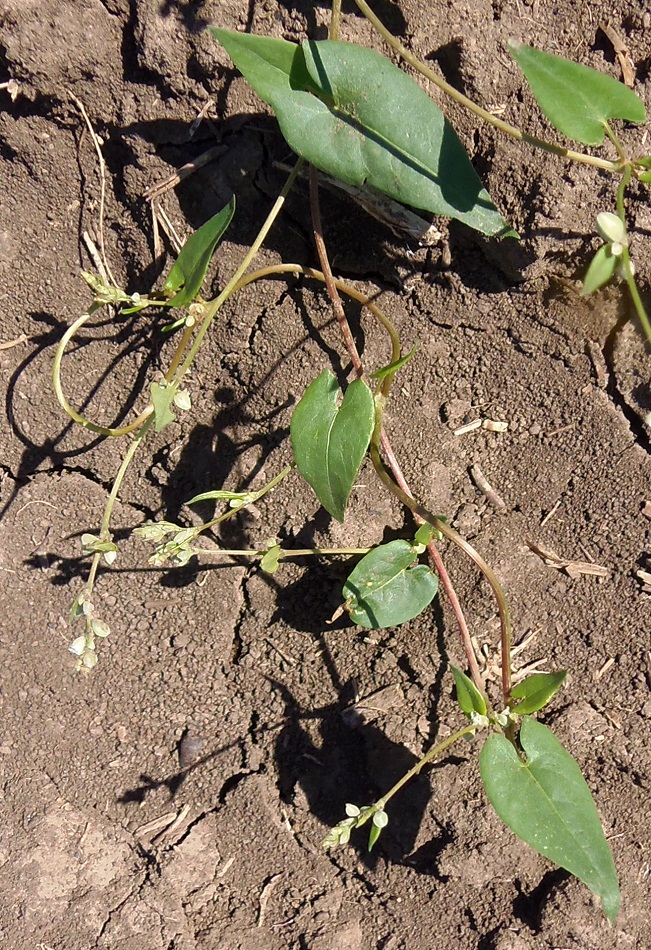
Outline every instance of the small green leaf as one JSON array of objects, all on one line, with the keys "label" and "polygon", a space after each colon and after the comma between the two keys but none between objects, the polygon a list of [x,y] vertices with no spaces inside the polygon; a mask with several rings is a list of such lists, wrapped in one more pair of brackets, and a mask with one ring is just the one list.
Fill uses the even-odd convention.
[{"label": "small green leaf", "polygon": [[171,385],[163,385],[158,382],[152,382],[150,389],[151,399],[154,412],[154,421],[155,431],[158,432],[176,420],[175,414],[171,411],[171,407],[176,391],[176,387]]},{"label": "small green leaf", "polygon": [[650,183],[651,181],[651,171],[647,171],[642,173],[638,175],[639,180],[645,183]]},{"label": "small green leaf", "polygon": [[487,711],[487,706],[485,698],[468,676],[459,669],[452,665],[449,665],[454,678],[458,703],[464,714],[470,718],[473,712],[485,717]]},{"label": "small green leaf", "polygon": [[317,168],[347,183],[358,187],[366,184],[400,202],[461,221],[487,235],[514,236],[491,201],[454,130],[424,90],[383,55],[355,44],[336,41],[306,41],[301,46],[269,38],[214,28],[210,29],[259,96],[273,108],[284,136],[290,147]]},{"label": "small green leaf", "polygon": [[371,378],[381,380],[385,378],[386,376],[395,374],[400,369],[413,357],[417,350],[417,346],[414,346],[410,352],[391,363],[377,370],[371,374]]},{"label": "small green leaf", "polygon": [[645,107],[637,95],[623,84],[611,77],[590,68],[520,43],[511,39],[508,44],[510,53],[522,71],[541,110],[556,129],[568,137],[587,145],[599,145],[604,139],[604,124],[610,119],[617,118],[637,123],[644,122],[646,115]]},{"label": "small green leaf", "polygon": [[110,633],[110,628],[105,622],[94,617],[90,622],[90,626],[95,636],[102,638],[108,637]]},{"label": "small green leaf", "polygon": [[522,723],[519,740],[527,758],[524,762],[503,734],[491,734],[482,748],[479,760],[481,776],[489,799],[498,815],[513,832],[537,851],[581,880],[601,899],[604,911],[609,920],[614,921],[620,906],[620,895],[615,866],[592,796],[578,765],[548,728],[526,716]]},{"label": "small green leaf", "polygon": [[435,532],[434,526],[426,522],[425,522],[417,530],[414,537],[414,543],[426,547],[429,543]]},{"label": "small green leaf", "polygon": [[235,210],[235,198],[231,197],[229,203],[218,213],[211,218],[187,239],[169,273],[162,291],[170,297],[168,305],[179,307],[186,306],[191,303],[199,292],[216,247],[231,221]]},{"label": "small green leaf", "polygon": [[413,566],[417,553],[413,546],[405,540],[395,540],[372,550],[358,563],[345,582],[342,593],[352,620],[363,627],[375,629],[399,625],[415,617],[427,607],[434,597],[438,588],[438,579],[426,565],[417,564]]},{"label": "small green leaf", "polygon": [[600,247],[594,256],[590,264],[584,279],[581,291],[581,296],[587,296],[593,293],[606,284],[611,280],[615,272],[619,258],[613,254],[610,245],[606,244]]},{"label": "small green leaf", "polygon": [[326,369],[318,378],[309,385],[293,413],[290,428],[291,440],[297,466],[301,474],[313,489],[324,508],[339,521],[343,521],[345,510],[352,487],[369,444],[374,424],[374,403],[370,388],[361,380],[356,380],[348,386],[340,408],[337,407],[338,388],[335,376]]},{"label": "small green leaf", "polygon": [[558,692],[567,675],[565,671],[550,673],[534,673],[516,686],[511,691],[511,698],[520,701],[510,705],[512,711],[522,715],[528,715],[545,707],[553,696]]},{"label": "small green leaf", "polygon": [[262,558],[260,566],[262,571],[268,574],[273,574],[278,570],[279,564],[279,556],[281,552],[281,548],[279,544],[275,544],[266,551]]},{"label": "small green leaf", "polygon": [[368,851],[370,853],[377,841],[383,829],[388,823],[388,815],[383,811],[378,811],[373,815],[372,824],[369,832]]}]

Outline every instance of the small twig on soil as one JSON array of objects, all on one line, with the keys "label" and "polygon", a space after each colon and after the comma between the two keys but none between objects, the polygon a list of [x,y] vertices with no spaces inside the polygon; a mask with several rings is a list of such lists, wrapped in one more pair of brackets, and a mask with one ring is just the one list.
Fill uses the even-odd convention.
[{"label": "small twig on soil", "polygon": [[260,894],[259,902],[259,906],[257,918],[257,927],[259,928],[263,926],[266,907],[269,900],[270,894],[277,880],[282,876],[281,872],[277,872],[268,879],[264,885]]},{"label": "small twig on soil", "polygon": [[532,552],[542,559],[545,566],[566,572],[570,578],[575,579],[582,574],[600,577],[607,577],[610,572],[608,568],[588,561],[583,561],[561,558],[554,550],[530,540],[524,540],[526,544]]},{"label": "small twig on soil", "polygon": [[104,159],[102,153],[99,139],[94,130],[87,113],[83,104],[70,90],[68,94],[79,110],[87,126],[97,154],[99,163],[100,185],[99,224],[99,243],[102,261],[103,261],[106,273],[114,286],[118,286],[106,258],[104,242],[104,222],[106,187],[106,168]]},{"label": "small twig on soil", "polygon": [[108,275],[96,246],[88,231],[84,231],[82,234],[82,239],[85,245],[89,255],[97,271],[103,280],[105,284],[109,283]]},{"label": "small twig on soil", "polygon": [[0,351],[8,350],[23,343],[28,342],[30,338],[23,333],[21,333],[18,337],[13,340],[2,343],[0,343]]},{"label": "small twig on soil", "polygon": [[626,86],[633,88],[635,81],[635,66],[625,43],[614,29],[609,23],[600,23],[599,28],[606,36],[612,45],[620,66],[623,81]]},{"label": "small twig on soil", "polygon": [[191,124],[188,133],[188,139],[192,139],[199,127],[202,121],[215,103],[214,99],[210,98],[202,108]]},{"label": "small twig on soil", "polygon": [[145,190],[143,197],[150,201],[163,195],[174,188],[182,181],[199,169],[224,154],[227,150],[226,146],[219,145],[212,147],[201,154],[197,158],[178,169],[169,177]]},{"label": "small twig on soil", "polygon": [[501,497],[490,484],[483,474],[482,470],[478,464],[474,464],[470,469],[470,474],[476,486],[479,490],[496,509],[501,510],[506,510],[507,506]]}]

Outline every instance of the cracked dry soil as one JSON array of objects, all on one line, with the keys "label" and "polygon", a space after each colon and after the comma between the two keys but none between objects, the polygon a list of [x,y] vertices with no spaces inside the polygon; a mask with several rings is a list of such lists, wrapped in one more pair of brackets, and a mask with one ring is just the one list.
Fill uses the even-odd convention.
[{"label": "cracked dry soil", "polygon": [[[0,90],[0,262],[3,342],[26,338],[0,353],[7,412],[1,431],[2,737],[0,743],[0,940],[4,948],[51,948],[395,950],[649,947],[649,603],[635,576],[649,549],[649,525],[641,509],[651,494],[648,432],[650,356],[617,290],[584,304],[576,295],[577,279],[591,252],[594,213],[611,206],[612,182],[595,171],[527,151],[445,105],[495,200],[523,236],[520,245],[482,241],[451,226],[448,250],[412,246],[330,193],[321,198],[334,270],[379,297],[415,356],[402,373],[387,417],[390,435],[415,492],[458,525],[496,569],[510,598],[517,637],[536,632],[521,661],[570,670],[567,686],[544,717],[579,761],[596,798],[621,878],[624,907],[611,929],[584,887],[517,842],[486,805],[471,749],[460,749],[404,792],[372,857],[361,843],[329,857],[318,844],[347,801],[370,802],[455,719],[447,664],[463,659],[450,613],[443,603],[412,623],[372,635],[326,622],[339,603],[343,564],[284,564],[273,579],[244,563],[218,569],[153,570],[129,531],[146,517],[193,518],[183,502],[201,490],[261,483],[287,463],[290,409],[308,382],[327,365],[348,372],[323,292],[309,283],[271,281],[251,286],[224,310],[189,379],[194,411],[139,453],[114,518],[121,555],[98,582],[97,603],[113,630],[90,677],[73,675],[65,617],[87,567],[79,558],[81,531],[96,529],[124,444],[98,440],[63,419],[48,384],[54,345],[90,299],[77,271],[89,265],[81,233],[97,233],[100,191],[96,155],[71,93],[85,105],[107,161],[106,251],[118,279],[130,291],[147,292],[157,278],[146,189],[214,145],[221,154],[161,200],[176,229],[185,235],[236,194],[239,212],[217,259],[214,287],[232,272],[284,180],[274,163],[290,160],[273,120],[203,30],[207,22],[294,39],[323,36],[328,11],[314,3],[251,0],[0,0],[0,81],[16,80],[19,96]],[[616,74],[618,67],[597,23],[610,17],[637,63],[637,92],[651,104],[649,17],[638,3],[514,0],[402,0],[377,8],[395,33],[472,97],[536,134],[548,134],[503,47],[510,35]],[[168,352],[159,319],[141,315],[95,321],[64,360],[65,385],[71,401],[103,424],[128,416]],[[364,469],[344,527],[330,522],[297,480],[282,485],[254,517],[228,523],[227,544],[251,545],[275,533],[297,546],[372,543],[409,525]],[[260,259],[315,263],[304,183],[297,188]],[[498,622],[487,590],[455,550],[444,554],[477,641],[495,648]],[[651,277],[649,201],[640,191],[629,206],[635,256],[645,294]],[[608,567],[608,577],[570,577],[541,563],[526,540]],[[350,310],[369,367],[386,362],[386,346],[376,327]],[[452,435],[457,424],[482,416],[509,421],[508,431]],[[381,48],[365,22],[347,7],[342,36]],[[505,501],[505,510],[493,509],[468,477],[476,464]],[[199,762],[182,774],[177,753],[182,736],[203,740]],[[191,125],[211,97],[208,116],[191,138]],[[645,130],[625,131],[637,147]]]}]

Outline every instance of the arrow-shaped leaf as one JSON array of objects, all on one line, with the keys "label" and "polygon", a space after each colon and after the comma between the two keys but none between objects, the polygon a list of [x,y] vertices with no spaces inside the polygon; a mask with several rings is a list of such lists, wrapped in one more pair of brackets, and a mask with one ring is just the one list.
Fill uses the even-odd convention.
[{"label": "arrow-shaped leaf", "polygon": [[540,853],[583,881],[601,900],[605,914],[611,921],[615,920],[620,904],[620,894],[613,858],[604,834],[593,798],[578,765],[548,728],[527,716],[523,719],[519,740],[526,756],[526,762],[519,757],[513,745],[504,735],[495,733],[489,736],[480,753],[480,772],[488,797],[498,815],[516,835]]},{"label": "arrow-shaped leaf", "polygon": [[544,708],[562,685],[567,675],[565,671],[560,671],[549,673],[534,673],[516,686],[511,691],[511,698],[517,701],[511,704],[511,709],[520,715],[527,715]]},{"label": "arrow-shaped leaf", "polygon": [[306,41],[300,46],[279,40],[212,28],[213,33],[259,96],[273,108],[286,141],[295,152],[326,173],[354,186],[368,185],[398,201],[458,220],[485,234],[514,236],[493,205],[453,128],[422,88],[381,54],[354,44],[335,41]]},{"label": "arrow-shaped leaf", "polygon": [[342,591],[349,614],[354,622],[364,627],[375,629],[399,625],[415,617],[430,604],[438,589],[438,579],[425,564],[413,564],[417,558],[417,549],[406,540],[396,540],[377,547],[364,556],[348,577]]},{"label": "arrow-shaped leaf", "polygon": [[192,302],[201,288],[207,270],[218,243],[231,222],[235,209],[235,198],[231,197],[229,203],[218,213],[212,217],[193,233],[186,241],[168,275],[163,289],[165,294],[174,295],[166,302],[171,306],[179,307],[186,306]]},{"label": "arrow-shaped leaf", "polygon": [[355,380],[347,389],[340,408],[336,406],[339,390],[335,376],[326,369],[308,388],[293,412],[290,429],[291,440],[297,466],[301,474],[314,490],[321,504],[337,520],[342,521],[352,487],[369,444],[374,424],[374,403],[371,391],[362,380]]},{"label": "arrow-shaped leaf", "polygon": [[637,123],[645,121],[646,112],[643,103],[633,91],[615,79],[588,67],[520,43],[511,39],[508,44],[510,53],[524,74],[535,98],[542,111],[556,129],[570,138],[587,145],[598,145],[604,140],[604,122],[615,117]]}]

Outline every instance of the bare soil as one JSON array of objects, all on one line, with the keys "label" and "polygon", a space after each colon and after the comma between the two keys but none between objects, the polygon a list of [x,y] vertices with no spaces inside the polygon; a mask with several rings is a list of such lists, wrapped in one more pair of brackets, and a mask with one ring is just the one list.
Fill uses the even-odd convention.
[{"label": "bare soil", "polygon": [[[3,347],[0,357],[7,412],[1,431],[0,626],[2,669],[0,940],[5,948],[151,950],[308,948],[314,950],[649,948],[650,601],[635,575],[648,553],[650,523],[641,510],[651,495],[649,353],[618,289],[585,303],[576,290],[592,248],[594,214],[613,205],[610,177],[507,140],[455,106],[444,105],[500,209],[522,234],[522,242],[489,242],[451,225],[443,243],[427,249],[403,240],[336,195],[322,194],[327,240],[336,272],[379,298],[416,356],[403,370],[387,418],[389,433],[414,491],[456,524],[496,569],[509,596],[517,638],[536,634],[517,662],[569,670],[567,685],[544,717],[578,760],[597,801],[621,879],[623,910],[611,928],[585,887],[520,844],[495,816],[483,796],[472,746],[460,749],[405,790],[372,857],[357,838],[349,849],[326,855],[319,842],[349,802],[370,803],[437,738],[458,727],[447,664],[463,662],[454,620],[444,601],[410,624],[371,635],[341,623],[329,626],[347,569],[344,563],[287,563],[271,578],[244,561],[213,569],[154,570],[129,530],[147,518],[198,520],[185,501],[201,490],[262,484],[288,462],[290,411],[309,381],[331,364],[343,380],[349,370],[322,288],[296,279],[253,284],[224,309],[190,376],[193,411],[142,448],[125,482],[114,523],[121,555],[99,578],[96,604],[113,629],[90,676],[74,674],[65,618],[87,570],[79,535],[96,528],[126,442],[100,439],[66,421],[50,391],[54,345],[90,300],[78,269],[92,269],[81,234],[99,235],[100,179],[94,146],[71,93],[84,105],[107,160],[106,253],[120,284],[146,294],[158,278],[147,189],[215,145],[221,154],[161,200],[183,237],[236,194],[239,211],[217,258],[214,288],[232,273],[285,179],[273,163],[291,161],[274,121],[203,28],[209,23],[297,40],[326,35],[327,7],[285,0],[0,0],[0,82],[16,81],[17,98],[0,89],[0,292]],[[398,36],[475,100],[536,134],[549,135],[503,45],[510,35],[620,76],[619,66],[598,24],[608,18],[629,45],[639,94],[651,105],[651,17],[637,1],[400,0],[377,9]],[[83,332],[64,362],[64,380],[70,401],[103,425],[131,418],[170,351],[158,316],[102,317]],[[344,527],[331,522],[296,477],[222,535],[228,545],[251,546],[275,534],[291,545],[367,544],[410,530],[408,521],[364,468]],[[458,553],[443,551],[473,633],[495,662],[498,624],[490,592]],[[315,264],[305,183],[298,185],[259,259]],[[645,295],[651,275],[649,192],[639,192],[629,206],[635,256]],[[607,578],[566,576],[530,551],[527,540],[608,568]],[[386,342],[374,324],[351,308],[351,320],[369,367],[386,362]],[[342,37],[383,49],[366,21],[346,6]],[[456,425],[480,417],[509,421],[508,431],[452,434]],[[497,510],[473,483],[468,471],[477,463],[506,506]],[[191,738],[200,761],[182,774],[178,749]],[[148,824],[164,815],[181,821],[162,837]],[[645,129],[623,133],[642,150]],[[192,133],[192,122],[211,99],[204,121]]]}]

